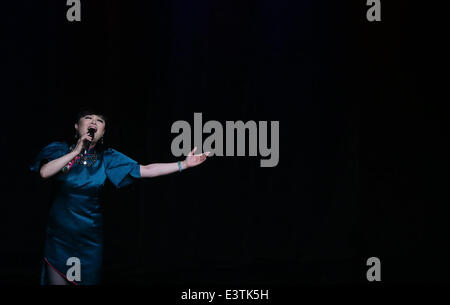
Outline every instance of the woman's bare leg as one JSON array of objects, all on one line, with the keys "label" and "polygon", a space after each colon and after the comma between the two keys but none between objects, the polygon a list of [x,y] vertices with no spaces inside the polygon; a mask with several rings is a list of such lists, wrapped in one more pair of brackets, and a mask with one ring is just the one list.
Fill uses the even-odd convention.
[{"label": "woman's bare leg", "polygon": [[49,281],[49,285],[67,285],[69,284],[67,280],[61,275],[57,272],[51,267],[47,264],[46,268],[47,268],[48,279]]}]

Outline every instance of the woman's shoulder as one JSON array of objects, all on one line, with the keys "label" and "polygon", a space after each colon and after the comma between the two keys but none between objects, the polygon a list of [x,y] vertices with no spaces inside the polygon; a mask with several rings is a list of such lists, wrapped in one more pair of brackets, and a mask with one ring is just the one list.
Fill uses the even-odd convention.
[{"label": "woman's shoulder", "polygon": [[68,152],[69,148],[66,142],[60,141],[55,141],[48,144],[37,153],[37,154],[30,165],[30,169],[33,171],[37,171],[40,169],[41,163],[44,160],[50,161],[58,158],[62,156]]},{"label": "woman's shoulder", "polygon": [[133,161],[133,160],[123,153],[113,148],[109,147],[103,151],[103,160],[108,164],[127,163]]},{"label": "woman's shoulder", "polygon": [[119,153],[116,149],[109,147],[107,147],[102,151],[103,159],[108,162],[114,158]]},{"label": "woman's shoulder", "polygon": [[108,147],[103,150],[103,154],[107,156],[113,155],[114,154],[119,152],[113,148],[109,147]]},{"label": "woman's shoulder", "polygon": [[58,149],[65,150],[69,149],[69,146],[67,142],[63,141],[53,141],[45,146],[45,149]]},{"label": "woman's shoulder", "polygon": [[103,156],[110,159],[114,159],[118,158],[127,157],[123,153],[111,147],[110,147],[103,149]]}]

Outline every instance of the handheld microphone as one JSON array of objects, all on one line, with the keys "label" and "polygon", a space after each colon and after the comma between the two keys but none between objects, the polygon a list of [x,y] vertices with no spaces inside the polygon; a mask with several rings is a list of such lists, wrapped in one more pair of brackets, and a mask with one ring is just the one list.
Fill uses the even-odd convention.
[{"label": "handheld microphone", "polygon": [[[83,154],[86,155],[89,148],[91,144],[91,141],[86,140],[85,143]],[[88,134],[93,138],[94,138],[94,135],[96,131],[97,130],[93,128],[89,128],[88,130]]]}]

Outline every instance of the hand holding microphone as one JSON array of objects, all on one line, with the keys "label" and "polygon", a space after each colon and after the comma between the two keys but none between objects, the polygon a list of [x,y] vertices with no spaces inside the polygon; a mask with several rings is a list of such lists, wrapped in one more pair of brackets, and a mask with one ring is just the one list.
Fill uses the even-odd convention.
[{"label": "hand holding microphone", "polygon": [[86,154],[90,146],[95,134],[96,130],[95,128],[89,128],[87,133],[84,135],[80,137],[74,150],[79,154],[80,153]]},{"label": "hand holding microphone", "polygon": [[94,134],[95,136],[96,129],[95,129],[91,127],[91,128],[88,129],[88,134],[90,137],[90,141],[89,139],[84,143],[86,143],[84,147],[84,151],[83,154],[87,154],[87,152],[90,146],[93,139],[94,139]]}]

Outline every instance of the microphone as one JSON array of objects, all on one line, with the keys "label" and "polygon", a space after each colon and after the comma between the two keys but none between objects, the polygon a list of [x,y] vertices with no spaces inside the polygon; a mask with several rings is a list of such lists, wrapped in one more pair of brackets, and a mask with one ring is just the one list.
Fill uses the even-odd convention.
[{"label": "microphone", "polygon": [[[85,143],[83,154],[86,155],[89,148],[91,144],[91,141],[86,140]],[[93,128],[89,128],[88,130],[88,134],[93,138],[94,138],[94,135],[96,131],[97,130]]]}]

